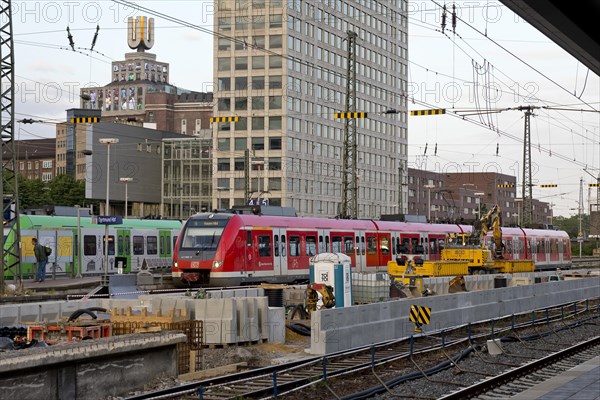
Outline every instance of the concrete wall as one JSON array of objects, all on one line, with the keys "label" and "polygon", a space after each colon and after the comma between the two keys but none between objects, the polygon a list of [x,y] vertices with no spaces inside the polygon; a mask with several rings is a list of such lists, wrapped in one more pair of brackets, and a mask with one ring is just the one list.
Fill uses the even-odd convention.
[{"label": "concrete wall", "polygon": [[585,299],[600,297],[600,277],[581,279],[502,288],[490,290],[398,300],[339,309],[321,310],[312,313],[311,320],[312,337],[310,350],[312,354],[322,355],[382,341],[408,337],[414,333],[414,324],[408,320],[410,305],[417,305],[431,308],[431,324],[423,327],[424,332],[447,328],[453,326],[481,321]]},{"label": "concrete wall", "polygon": [[133,390],[139,390],[150,380],[159,375],[177,376],[177,359],[176,344],[188,340],[183,334],[169,332],[138,335],[128,335],[73,344],[66,346],[55,346],[43,348],[34,348],[3,353],[0,359],[0,397],[5,399],[34,400],[42,399],[47,400],[64,399],[93,400],[123,395]]}]

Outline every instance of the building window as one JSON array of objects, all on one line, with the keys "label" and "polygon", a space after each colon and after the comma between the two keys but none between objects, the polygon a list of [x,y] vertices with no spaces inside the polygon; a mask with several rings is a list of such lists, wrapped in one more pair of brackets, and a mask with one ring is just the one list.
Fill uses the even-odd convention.
[{"label": "building window", "polygon": [[264,137],[253,137],[252,140],[252,149],[255,150],[264,150]]},{"label": "building window", "polygon": [[219,158],[217,162],[217,170],[220,171],[229,171],[230,169],[230,162],[229,158]]},{"label": "building window", "polygon": [[[218,77],[218,89],[221,91],[227,91],[231,90],[231,80],[229,77],[225,78]],[[152,114],[153,116],[153,112],[148,114]]]},{"label": "building window", "polygon": [[256,97],[252,97],[252,110],[263,110],[264,108],[264,97],[260,96],[254,96]]},{"label": "building window", "polygon": [[230,151],[230,139],[228,138],[218,138],[217,141],[217,149],[220,151]]},{"label": "building window", "polygon": [[247,89],[248,84],[248,80],[247,77],[236,77],[235,80],[235,90],[243,90]]},{"label": "building window", "polygon": [[263,56],[253,56],[252,59],[252,69],[264,69],[265,67],[265,57]]},{"label": "building window", "polygon": [[243,110],[247,110],[247,97],[242,97],[244,98],[236,98],[235,101],[235,109],[236,111]]},{"label": "building window", "polygon": [[281,137],[270,137],[269,140],[269,149],[272,150],[281,150],[282,148],[282,141]]},{"label": "building window", "polygon": [[247,70],[248,68],[248,57],[244,56],[242,57],[235,57],[235,70]]},{"label": "building window", "polygon": [[282,128],[282,120],[281,116],[272,116],[274,117],[269,117],[269,130],[281,130]]},{"label": "building window", "polygon": [[281,68],[282,66],[282,57],[278,55],[273,55],[269,56],[269,68],[272,69]]},{"label": "building window", "polygon": [[270,35],[269,38],[269,48],[272,49],[281,49],[282,47],[282,35]]},{"label": "building window", "polygon": [[221,51],[227,51],[231,49],[231,42],[229,39],[225,38],[219,38],[218,41],[218,50]]},{"label": "building window", "polygon": [[231,58],[229,57],[219,57],[218,60],[218,71],[230,71],[231,67]]},{"label": "building window", "polygon": [[252,117],[252,130],[264,130],[265,123],[264,122],[264,117]]}]

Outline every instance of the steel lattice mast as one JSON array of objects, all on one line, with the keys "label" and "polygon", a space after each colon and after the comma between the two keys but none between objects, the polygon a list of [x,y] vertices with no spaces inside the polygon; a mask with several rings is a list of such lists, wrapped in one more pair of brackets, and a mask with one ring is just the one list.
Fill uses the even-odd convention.
[{"label": "steel lattice mast", "polygon": [[[357,168],[357,130],[355,118],[350,117],[345,120],[342,180],[342,198],[340,214],[341,218],[349,218],[356,219],[358,216],[358,191]],[[357,33],[348,30],[347,35],[348,55],[347,62],[346,97],[346,113],[352,113],[356,112],[356,45]]]},{"label": "steel lattice mast", "polygon": [[4,274],[7,270],[11,270],[14,277],[18,279],[20,285],[22,285],[22,272],[20,268],[20,244],[21,240],[20,233],[20,224],[18,216],[19,205],[14,130],[14,52],[11,5],[11,0],[0,0],[0,80],[1,84],[0,95],[0,122],[2,142],[2,148],[0,152],[0,163],[2,167],[2,178],[0,182],[0,196],[3,200],[3,208],[0,217],[3,228],[8,227],[12,230],[12,237],[10,243],[5,248],[4,235],[0,235],[0,248],[2,252],[3,268],[0,278],[0,294],[4,293]]},{"label": "steel lattice mast", "polygon": [[522,193],[523,209],[522,226],[528,226],[532,223],[533,211],[532,181],[531,158],[531,146],[530,123],[530,119],[533,114],[533,106],[524,106],[519,108],[519,110],[525,111],[523,158],[523,170]]}]

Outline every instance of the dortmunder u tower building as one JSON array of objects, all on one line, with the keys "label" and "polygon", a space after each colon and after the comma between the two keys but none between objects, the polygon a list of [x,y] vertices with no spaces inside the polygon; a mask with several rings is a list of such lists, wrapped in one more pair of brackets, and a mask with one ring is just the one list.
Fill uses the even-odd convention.
[{"label": "dortmunder u tower building", "polygon": [[402,212],[407,209],[402,176],[406,174],[407,136],[407,1],[343,0],[308,1],[254,0],[250,1],[216,0],[214,55],[215,102],[213,116],[224,118],[226,122],[213,122],[214,157],[213,194],[214,206],[224,208],[266,200],[271,205],[293,206],[301,216],[334,216],[339,214],[342,193],[343,169],[345,120],[333,118],[335,114],[346,110],[346,84],[348,65],[348,32],[356,33],[354,106],[357,112],[367,112],[367,118],[356,118],[356,175],[359,218],[376,218],[381,214]]}]

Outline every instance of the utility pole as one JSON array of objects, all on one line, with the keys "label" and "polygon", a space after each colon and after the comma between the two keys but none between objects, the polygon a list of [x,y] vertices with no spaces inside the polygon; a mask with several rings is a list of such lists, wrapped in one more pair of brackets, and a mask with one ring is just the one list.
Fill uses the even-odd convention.
[{"label": "utility pole", "polygon": [[249,149],[246,149],[244,153],[244,190],[245,194],[244,205],[247,205],[250,199],[250,160]]},{"label": "utility pole", "polygon": [[533,113],[533,106],[524,106],[517,108],[525,112],[524,140],[523,161],[523,179],[522,183],[523,185],[522,189],[523,209],[522,222],[523,226],[529,226],[532,222],[532,212],[533,214],[532,205],[532,185],[531,162],[531,149],[530,126],[530,118]]},{"label": "utility pole", "polygon": [[579,243],[579,256],[581,259],[582,255],[582,245],[584,238],[584,234],[582,230],[582,222],[583,200],[583,178],[580,178],[580,188],[579,199],[578,214],[579,228],[578,235],[577,239]]},{"label": "utility pole", "polygon": [[398,214],[403,214],[403,161],[399,159],[399,164],[398,171],[399,179],[398,177],[399,186],[398,191],[399,189],[398,206]]},{"label": "utility pole", "polygon": [[[345,120],[343,160],[342,187],[341,218],[349,218],[354,219],[358,218],[358,200],[357,161],[357,135],[356,122],[355,118],[350,117]],[[352,113],[356,112],[356,46],[357,33],[351,31],[347,31],[347,44],[348,48],[347,65],[346,94],[346,113]]]},{"label": "utility pole", "polygon": [[[0,275],[0,295],[4,295],[4,275],[6,270],[12,270],[13,277],[19,282],[19,287],[22,288],[22,274],[20,260],[21,255],[20,246],[21,240],[19,214],[19,200],[15,141],[14,132],[14,50],[12,23],[12,9],[10,0],[0,0],[0,80],[2,87],[0,94],[0,124],[1,136],[0,163],[2,167],[2,178],[0,178],[0,196],[3,202],[2,213],[0,213],[0,226],[10,227],[12,234],[12,240],[5,249],[4,234],[0,235],[0,249],[2,257],[2,269]],[[5,193],[13,194],[9,201],[5,202]],[[5,215],[9,217],[5,220]]]}]

